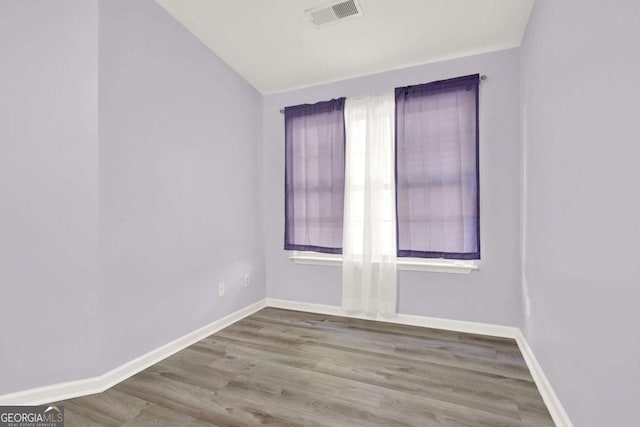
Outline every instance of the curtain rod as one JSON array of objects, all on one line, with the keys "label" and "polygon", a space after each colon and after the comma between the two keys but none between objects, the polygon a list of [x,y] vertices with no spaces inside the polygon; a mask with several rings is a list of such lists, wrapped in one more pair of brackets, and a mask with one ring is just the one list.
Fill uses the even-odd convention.
[{"label": "curtain rod", "polygon": [[[483,74],[484,75],[480,75],[480,81],[485,81],[487,78],[487,76]],[[280,109],[279,112],[282,114],[284,114],[284,109]]]}]

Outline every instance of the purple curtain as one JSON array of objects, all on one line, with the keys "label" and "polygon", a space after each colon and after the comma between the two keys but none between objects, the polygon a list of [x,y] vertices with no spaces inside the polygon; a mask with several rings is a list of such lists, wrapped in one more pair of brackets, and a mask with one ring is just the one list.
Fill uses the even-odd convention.
[{"label": "purple curtain", "polygon": [[285,250],[299,250],[329,253],[342,253],[344,197],[345,155],[344,98],[329,101],[295,106],[285,108],[285,136],[286,156],[285,179]]},{"label": "purple curtain", "polygon": [[480,259],[480,248],[478,126],[478,97],[479,75],[467,76],[420,85],[396,88],[396,193],[398,257],[410,257],[462,259]]}]

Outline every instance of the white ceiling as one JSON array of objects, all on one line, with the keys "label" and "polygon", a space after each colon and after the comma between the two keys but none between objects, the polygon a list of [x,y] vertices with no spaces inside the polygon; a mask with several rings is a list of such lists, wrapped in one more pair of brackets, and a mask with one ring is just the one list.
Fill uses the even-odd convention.
[{"label": "white ceiling", "polygon": [[340,21],[322,28],[316,28],[308,19],[305,10],[323,4],[327,0],[155,0],[231,67],[264,95],[377,72],[519,46],[527,23],[534,0],[358,0],[365,16]]}]

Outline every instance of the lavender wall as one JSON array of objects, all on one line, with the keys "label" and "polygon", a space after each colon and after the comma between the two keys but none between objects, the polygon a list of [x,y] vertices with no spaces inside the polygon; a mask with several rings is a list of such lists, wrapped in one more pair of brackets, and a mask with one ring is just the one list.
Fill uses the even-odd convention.
[{"label": "lavender wall", "polygon": [[278,111],[285,106],[315,102],[341,96],[353,97],[389,91],[396,87],[475,73],[487,74],[489,78],[481,87],[481,145],[480,150],[481,166],[482,268],[468,276],[449,274],[399,271],[398,310],[402,313],[520,326],[522,319],[521,288],[520,194],[521,180],[519,54],[517,49],[502,51],[367,76],[264,97],[263,113],[264,133],[263,145],[263,195],[267,293],[268,297],[331,305],[341,305],[341,270],[335,267],[293,264],[283,249],[283,226],[284,134],[283,117]]},{"label": "lavender wall", "polygon": [[640,36],[640,3],[632,0],[607,2],[569,0],[565,1],[537,0],[522,48],[523,117],[526,157],[526,178],[525,275],[532,304],[531,318],[527,326],[529,338],[537,357],[576,426],[636,426],[640,415],[640,311],[637,306],[640,299],[640,267],[637,244],[640,239],[640,199],[638,193],[640,148],[637,129],[640,93],[640,57],[637,53]]},{"label": "lavender wall", "polygon": [[25,0],[19,1],[1,0],[0,8],[0,394],[95,375],[94,361],[98,353],[96,333],[97,292],[98,150],[98,63],[97,48],[98,38],[97,1],[58,0],[54,2]]},{"label": "lavender wall", "polygon": [[[151,0],[118,1],[63,0],[55,2],[29,1],[0,1],[0,50],[4,61],[0,70],[0,198],[1,202],[0,241],[0,394],[95,376],[258,300],[265,296],[259,181],[262,119],[262,97]],[[217,294],[218,281],[226,281],[226,295],[221,299]],[[244,289],[241,282],[247,273],[252,275],[252,286]]]},{"label": "lavender wall", "polygon": [[[106,0],[100,2],[100,250],[101,272],[100,299],[103,306],[103,368],[109,369],[262,298],[265,294],[260,203],[258,184],[260,165],[261,115],[262,96],[251,87],[152,0]],[[242,282],[245,273],[253,274],[253,286],[243,289]],[[218,281],[225,281],[227,289],[224,298],[217,297]]]}]

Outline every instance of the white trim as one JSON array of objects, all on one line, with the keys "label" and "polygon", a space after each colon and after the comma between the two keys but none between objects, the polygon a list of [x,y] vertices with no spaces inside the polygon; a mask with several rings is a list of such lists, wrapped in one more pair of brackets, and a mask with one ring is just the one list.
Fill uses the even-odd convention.
[{"label": "white trim", "polygon": [[416,326],[470,333],[495,336],[515,339],[517,328],[506,326],[465,321],[438,318],[404,314],[398,314],[392,317],[378,316],[374,317],[362,314],[355,314],[346,312],[342,307],[298,302],[295,301],[267,298],[266,305],[270,307],[301,311],[322,314],[355,318],[359,319],[380,321],[397,324]]},{"label": "white trim", "polygon": [[126,379],[218,331],[256,312],[265,307],[265,300],[263,299],[217,320],[145,354],[99,376],[16,392],[0,396],[0,405],[39,405],[102,392]]},{"label": "white trim", "polygon": [[541,395],[557,427],[572,427],[573,425],[569,417],[556,394],[538,362],[522,331],[518,327],[515,339]]},{"label": "white trim", "polygon": [[342,259],[341,255],[327,254],[315,254],[308,252],[293,251],[289,257],[289,259],[295,263],[300,264],[323,265],[333,266],[338,267],[342,266]]},{"label": "white trim", "polygon": [[557,427],[573,427],[568,416],[520,329],[516,327],[403,314],[392,317],[372,317],[347,313],[341,307],[300,302],[280,299],[266,298],[241,309],[120,366],[100,376],[31,389],[9,394],[0,395],[0,405],[38,405],[102,392],[139,372],[214,333],[266,307],[271,307],[338,316],[383,321],[391,323],[425,327],[515,339],[541,395]]},{"label": "white trim", "polygon": [[557,427],[573,427],[572,423],[538,362],[535,357],[521,330],[516,327],[447,319],[403,314],[388,318],[379,316],[374,318],[366,315],[355,315],[345,312],[341,307],[308,303],[286,300],[266,298],[266,306],[271,307],[353,318],[382,321],[391,323],[425,327],[468,333],[480,334],[513,339],[515,340],[525,360],[537,387]]},{"label": "white trim", "polygon": [[428,259],[411,258],[397,258],[397,267],[399,270],[418,271],[461,274],[470,274],[471,272],[479,269],[479,262],[471,260]]},{"label": "white trim", "polygon": [[[470,274],[472,271],[480,269],[478,261],[466,260],[432,259],[422,258],[406,258],[397,258],[397,270],[418,271],[461,274]],[[338,267],[342,265],[342,256],[338,254],[325,254],[312,252],[298,251],[292,251],[289,259],[298,264],[325,265]]]}]

